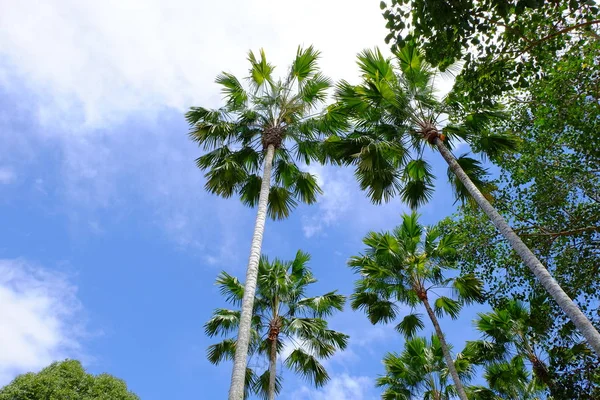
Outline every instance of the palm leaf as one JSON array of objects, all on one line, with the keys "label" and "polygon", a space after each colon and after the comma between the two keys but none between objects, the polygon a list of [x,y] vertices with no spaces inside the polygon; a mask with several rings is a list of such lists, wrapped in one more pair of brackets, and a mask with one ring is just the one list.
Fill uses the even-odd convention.
[{"label": "palm leaf", "polygon": [[404,184],[400,193],[402,200],[406,203],[413,209],[415,209],[429,201],[433,194],[434,188],[433,184],[435,177],[431,172],[431,166],[424,159],[416,159],[409,162],[405,167],[403,176]]},{"label": "palm leaf", "polygon": [[396,330],[400,333],[407,337],[412,337],[416,334],[417,330],[424,329],[424,324],[421,318],[420,314],[410,314],[405,316],[401,322],[396,326]]},{"label": "palm leaf", "polygon": [[233,360],[235,352],[235,348],[236,344],[234,339],[226,339],[221,342],[210,346],[209,345],[207,352],[207,357],[209,361],[213,364],[217,365],[224,360]]},{"label": "palm leaf", "polygon": [[273,219],[279,219],[279,220],[287,218],[292,210],[297,206],[297,202],[290,191],[284,187],[278,186],[272,186],[269,193],[267,214]]},{"label": "palm leaf", "polygon": [[307,353],[301,349],[295,349],[287,358],[285,361],[285,365],[311,382],[317,387],[321,387],[325,385],[330,378],[326,370],[315,357]]},{"label": "palm leaf", "polygon": [[216,285],[220,287],[219,288],[221,295],[225,296],[226,301],[236,306],[240,306],[244,292],[244,285],[235,277],[231,275],[224,271],[222,271],[219,275],[216,281]]},{"label": "palm leaf", "polygon": [[222,92],[227,103],[231,108],[236,110],[244,107],[248,99],[248,96],[245,91],[243,87],[237,78],[233,75],[229,73],[223,72],[222,74],[218,75],[215,82],[223,86]]},{"label": "palm leaf", "polygon": [[460,311],[462,307],[461,303],[448,297],[444,296],[439,296],[436,300],[434,304],[434,311],[437,316],[441,317],[446,314],[450,316],[453,320],[454,319],[458,318]]}]

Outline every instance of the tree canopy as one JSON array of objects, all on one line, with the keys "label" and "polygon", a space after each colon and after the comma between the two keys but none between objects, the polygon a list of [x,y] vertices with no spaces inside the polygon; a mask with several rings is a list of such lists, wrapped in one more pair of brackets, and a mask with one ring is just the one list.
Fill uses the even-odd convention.
[{"label": "tree canopy", "polygon": [[108,374],[93,375],[86,372],[79,361],[73,360],[67,360],[60,362],[56,362],[37,373],[29,373],[18,376],[6,386],[0,389],[0,400],[64,400],[68,399],[87,400],[139,400],[138,396],[128,390],[125,382]]}]

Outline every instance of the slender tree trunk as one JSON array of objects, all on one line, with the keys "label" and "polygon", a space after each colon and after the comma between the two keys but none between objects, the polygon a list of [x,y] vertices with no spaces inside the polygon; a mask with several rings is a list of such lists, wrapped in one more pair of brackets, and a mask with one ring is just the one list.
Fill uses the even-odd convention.
[{"label": "slender tree trunk", "polygon": [[458,395],[461,400],[468,400],[466,393],[459,376],[452,358],[450,352],[449,348],[446,341],[443,333],[436,317],[428,301],[427,297],[421,299],[431,320],[435,330],[437,337],[439,338],[444,357],[446,363],[455,385]]},{"label": "slender tree trunk", "polygon": [[269,379],[268,396],[268,400],[275,400],[276,382],[276,372],[277,350],[277,337],[276,339],[271,341],[270,357],[269,362]]},{"label": "slender tree trunk", "polygon": [[479,206],[490,219],[503,236],[508,240],[512,247],[550,295],[574,324],[595,352],[600,356],[600,334],[585,315],[571,299],[527,246],[512,229],[507,222],[484,197],[460,166],[453,155],[440,139],[436,138],[435,143],[441,154],[455,174],[464,185]]},{"label": "slender tree trunk", "polygon": [[275,149],[273,145],[268,145],[263,168],[263,176],[259,198],[257,214],[249,258],[242,302],[238,336],[236,344],[236,348],[229,395],[229,400],[243,400],[244,395],[245,377],[247,362],[247,355],[250,341],[251,323],[258,271],[258,266],[261,253],[261,249],[266,217],[272,167]]}]

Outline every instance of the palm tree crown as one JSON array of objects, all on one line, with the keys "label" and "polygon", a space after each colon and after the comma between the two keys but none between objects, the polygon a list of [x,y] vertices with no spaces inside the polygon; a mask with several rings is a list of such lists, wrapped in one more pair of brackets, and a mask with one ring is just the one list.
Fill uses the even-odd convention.
[{"label": "palm tree crown", "polygon": [[[436,95],[435,83],[439,75],[425,63],[414,43],[409,43],[395,54],[395,59],[385,58],[379,49],[362,51],[358,56],[358,63],[361,73],[362,82],[357,86],[342,80],[337,86],[335,111],[347,115],[354,130],[343,136],[332,135],[326,140],[325,145],[330,161],[353,165],[360,185],[374,202],[388,201],[397,194],[414,209],[431,199],[435,176],[430,165],[423,156],[425,147],[434,148],[435,139],[440,138],[451,147],[460,141],[464,141],[471,145],[472,150],[494,157],[504,150],[511,149],[514,144],[514,139],[489,132],[490,120],[501,116],[500,110],[483,110],[468,112],[450,95],[440,100]],[[484,179],[487,173],[479,161],[464,155],[458,158],[459,163],[475,183],[487,193],[492,187]],[[464,200],[469,197],[462,183],[449,174],[450,181],[458,199]],[[440,126],[449,115],[453,120],[441,130]]]},{"label": "palm tree crown", "polygon": [[[257,290],[255,299],[249,353],[253,359],[247,373],[246,386],[247,395],[250,391],[264,398],[269,398],[269,387],[271,364],[260,376],[254,371],[261,367],[261,360],[270,360],[266,363],[276,363],[277,357],[286,355],[283,363],[289,369],[301,375],[318,387],[324,385],[329,379],[329,375],[319,360],[329,358],[338,350],[347,347],[348,335],[329,329],[325,318],[342,309],[346,298],[335,291],[312,297],[306,295],[307,288],[316,281],[307,264],[310,258],[308,254],[298,251],[294,260],[287,262],[276,259],[271,262],[264,256],[260,260]],[[230,336],[238,327],[240,314],[239,310],[217,309],[210,320],[205,324],[206,334],[212,337],[217,335]],[[222,271],[217,280],[217,284],[228,302],[235,306],[240,306],[244,291],[244,286],[238,279]],[[228,338],[208,348],[208,358],[212,363],[217,364],[224,360],[233,358],[235,343],[234,338]],[[281,375],[277,374],[273,380],[273,396],[281,390]]]},{"label": "palm tree crown", "polygon": [[[438,336],[432,335],[430,341],[420,337],[415,337],[406,341],[402,353],[388,353],[383,360],[386,373],[377,379],[377,386],[385,388],[381,399],[388,400],[407,400],[418,398],[429,400],[449,400],[455,397],[456,389],[450,382],[450,374],[444,360],[442,348]],[[473,375],[473,370],[471,364],[459,354],[455,362],[460,378],[465,382],[471,379]]]},{"label": "palm tree crown", "polygon": [[267,61],[264,50],[257,57],[252,51],[247,58],[251,65],[247,89],[235,75],[224,72],[215,80],[221,86],[226,105],[216,110],[193,106],[185,116],[191,128],[189,136],[208,152],[196,160],[198,167],[206,172],[206,190],[227,198],[237,194],[244,204],[253,207],[258,203],[262,179],[259,172],[269,146],[274,148],[274,171],[269,194],[268,213],[271,218],[284,219],[300,201],[310,204],[314,202],[321,191],[314,176],[301,170],[295,161],[301,160],[307,163],[315,157],[318,144],[319,130],[325,127],[325,118],[312,116],[326,97],[331,81],[321,73],[317,65],[319,54],[312,46],[305,49],[299,48],[286,77],[277,81],[273,76],[274,66]]},{"label": "palm tree crown", "polygon": [[[450,234],[443,234],[438,226],[426,227],[419,224],[417,214],[403,215],[403,223],[391,232],[378,233],[370,232],[363,241],[367,247],[365,254],[351,258],[349,265],[361,275],[350,303],[354,309],[363,309],[372,323],[389,322],[395,319],[398,314],[398,303],[406,304],[413,308],[427,300],[438,291],[450,289],[457,299],[443,295],[438,296],[434,303],[434,310],[437,316],[447,314],[456,319],[462,306],[473,301],[482,301],[482,282],[472,275],[468,275],[449,278],[444,277],[444,271],[456,269],[456,255],[459,244],[457,236]],[[398,331],[409,337],[414,335],[424,325],[419,314],[411,313],[403,318],[397,327]]]},{"label": "palm tree crown", "polygon": [[[488,313],[480,313],[475,323],[476,329],[483,334],[483,340],[467,342],[466,352],[471,360],[478,363],[486,364],[487,374],[492,377],[497,376],[501,377],[493,380],[499,385],[508,387],[512,386],[514,390],[539,392],[545,387],[552,392],[554,388],[554,379],[544,360],[544,356],[539,345],[546,334],[543,329],[538,329],[531,325],[529,311],[522,302],[516,300],[512,300]],[[502,379],[503,371],[521,371],[520,375],[529,376],[527,363],[533,372],[533,380],[530,384],[526,379],[520,380],[528,384],[517,385],[515,379]],[[490,387],[494,386],[490,382]],[[516,397],[518,392],[514,392]]]}]

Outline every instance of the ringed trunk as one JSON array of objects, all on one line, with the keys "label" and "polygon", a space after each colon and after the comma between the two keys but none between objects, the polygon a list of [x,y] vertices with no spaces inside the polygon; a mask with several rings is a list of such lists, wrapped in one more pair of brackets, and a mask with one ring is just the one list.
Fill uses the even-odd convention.
[{"label": "ringed trunk", "polygon": [[423,303],[435,329],[436,334],[440,341],[440,346],[441,346],[445,361],[455,385],[458,396],[462,400],[468,400],[466,393],[459,376],[451,356],[449,348],[437,319],[429,303],[428,299],[425,295],[422,299]]},{"label": "ringed trunk", "polygon": [[548,292],[585,338],[593,350],[600,356],[600,334],[590,321],[550,274],[545,267],[512,229],[507,222],[496,210],[483,195],[460,166],[453,155],[440,139],[436,137],[434,141],[442,156],[448,164],[450,168],[463,184],[478,205],[500,232],[509,242],[512,247],[521,258],[523,262],[537,278],[544,288]]},{"label": "ringed trunk", "polygon": [[247,355],[249,347],[253,306],[255,295],[259,261],[260,257],[267,210],[268,199],[270,187],[271,173],[275,149],[271,143],[267,148],[263,169],[263,177],[259,197],[257,214],[249,258],[242,302],[238,336],[236,346],[231,382],[228,400],[243,400],[244,396],[245,376],[247,364]]}]

